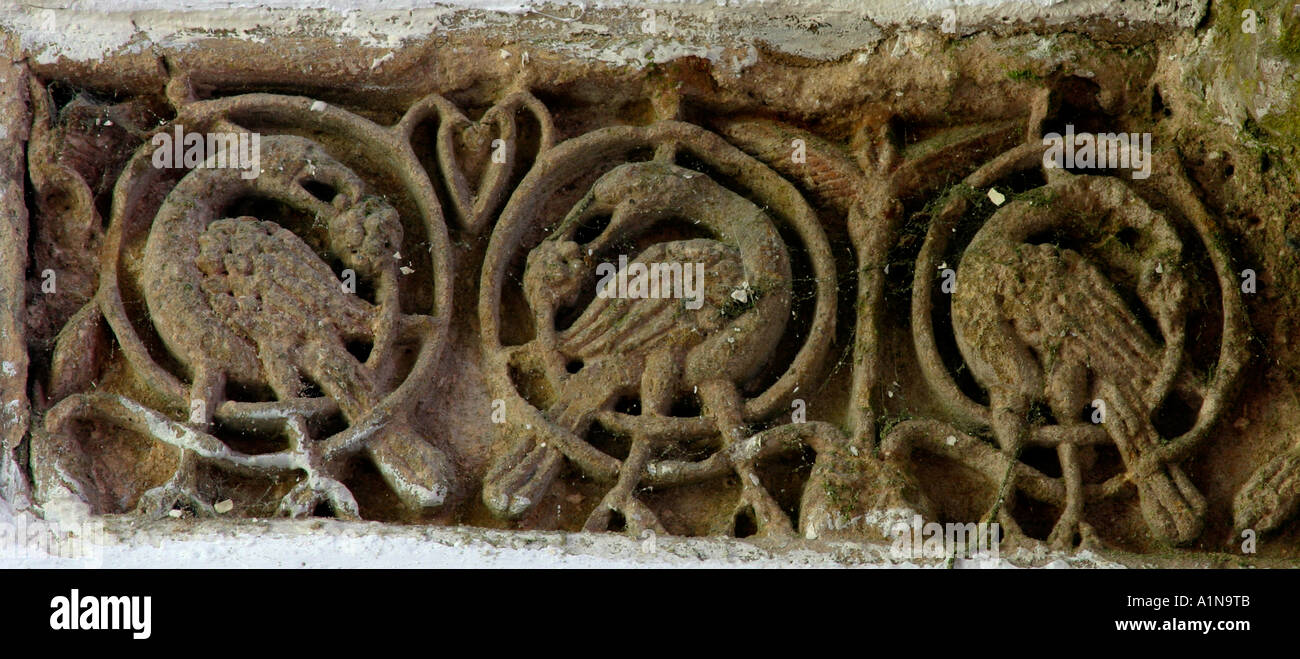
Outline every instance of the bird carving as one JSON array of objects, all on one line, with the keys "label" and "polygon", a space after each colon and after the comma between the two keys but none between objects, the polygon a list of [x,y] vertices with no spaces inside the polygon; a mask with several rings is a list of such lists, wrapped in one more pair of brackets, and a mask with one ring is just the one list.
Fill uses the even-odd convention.
[{"label": "bird carving", "polygon": [[[1002,450],[1014,459],[1032,436],[1028,416],[1032,403],[1045,400],[1057,422],[1065,426],[1082,424],[1094,400],[1106,405],[1100,423],[1115,445],[1138,492],[1142,512],[1154,534],[1175,545],[1195,539],[1203,525],[1206,503],[1178,465],[1147,465],[1141,458],[1163,442],[1149,417],[1180,374],[1187,288],[1180,239],[1166,221],[1121,183],[1102,177],[1081,176],[1047,186],[1052,203],[1035,205],[1021,199],[1002,208],[980,229],[961,258],[952,300],[953,325],[958,346],[976,380],[988,390],[993,431]],[[1064,440],[1056,445],[1067,490],[1067,506],[1048,540],[1055,545],[1073,544],[1077,532],[1088,537],[1093,531],[1082,520],[1083,493],[1080,472],[1088,447]],[[1155,337],[1116,289],[1115,276],[1130,278],[1140,302],[1155,320],[1159,335]],[[1054,233],[1082,237],[1083,246],[1033,241],[1034,236]]]},{"label": "bird carving", "polygon": [[[382,199],[366,194],[363,180],[308,139],[273,135],[262,140],[264,170],[253,180],[242,179],[239,170],[206,168],[190,171],[163,202],[146,245],[142,288],[152,319],[165,345],[191,372],[191,398],[198,410],[190,421],[204,428],[212,423],[216,407],[223,401],[227,383],[270,389],[282,402],[302,397],[311,382],[337,403],[347,421],[355,423],[380,401],[388,379],[386,347],[399,328],[396,255],[403,235],[397,212]],[[416,509],[439,505],[448,493],[450,465],[443,454],[398,422],[380,430],[365,446],[381,473],[405,503]],[[248,216],[219,217],[232,202],[249,196],[269,198],[314,215],[326,223],[328,247],[346,267],[376,283],[378,305],[345,290],[333,271],[300,237],[277,223]],[[282,502],[282,510],[297,515],[311,512],[319,503],[328,503],[340,517],[358,517],[357,505],[349,490],[338,481],[335,467],[313,452],[304,419],[293,415],[288,422],[293,449],[302,455],[307,476]],[[143,505],[165,510],[181,499],[202,510],[208,506],[194,491],[193,456],[185,452],[174,479],[144,495]],[[347,341],[372,342],[376,347],[365,364],[346,349]]]},{"label": "bird carving", "polygon": [[[717,424],[727,448],[744,439],[743,403],[736,384],[753,376],[769,356],[783,333],[790,306],[790,266],[785,250],[764,211],[700,174],[668,163],[653,161],[620,166],[602,177],[555,232],[529,253],[523,277],[524,296],[536,316],[538,337],[530,346],[557,385],[544,415],[563,431],[581,438],[599,411],[611,409],[622,396],[640,396],[642,416],[669,416],[673,401],[684,392],[697,392],[705,411]],[[612,278],[567,328],[555,331],[556,311],[574,306],[590,280],[595,258],[613,245],[664,219],[701,217],[706,214],[716,237],[660,242],[647,247],[626,265],[628,271],[654,264],[680,264],[682,273],[702,271],[698,298],[613,296]],[[561,449],[527,428],[512,430],[485,477],[484,501],[499,517],[518,518],[542,498],[564,463]],[[631,496],[657,443],[634,435],[628,457],[621,463],[618,482],[588,519],[587,530],[606,530],[612,511],[623,515],[630,531],[647,528],[663,531],[651,511]],[[760,532],[790,532],[790,522],[753,472],[752,457],[733,450],[731,464],[742,480],[740,507],[752,510]],[[604,213],[611,216],[609,226],[594,240],[582,245],[570,237],[578,225]]]}]

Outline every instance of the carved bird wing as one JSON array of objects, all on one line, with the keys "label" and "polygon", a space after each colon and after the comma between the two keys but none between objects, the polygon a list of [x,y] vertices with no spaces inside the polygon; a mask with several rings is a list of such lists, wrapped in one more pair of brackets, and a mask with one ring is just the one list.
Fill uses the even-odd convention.
[{"label": "carved bird wing", "polygon": [[372,307],[359,297],[345,293],[333,272],[298,236],[273,222],[243,217],[214,221],[200,236],[197,264],[201,274],[201,284],[214,310],[233,329],[254,343],[270,338],[288,341],[331,335],[345,339],[364,338],[371,333]]},{"label": "carved bird wing", "polygon": [[1035,351],[1043,369],[1051,369],[1058,359],[1085,360],[1085,365],[1102,378],[1132,383],[1138,391],[1145,391],[1160,373],[1161,348],[1105,274],[1077,251],[1052,245],[1000,242],[982,245],[962,258],[960,283],[954,297],[954,322],[964,344],[974,351],[976,359],[990,365],[1003,382],[1024,370],[1005,362],[1016,357],[1005,353],[1005,343],[996,336],[984,336],[1012,329],[1018,340]]},{"label": "carved bird wing", "polygon": [[[586,359],[616,354],[638,353],[643,355],[676,341],[685,347],[695,345],[727,323],[727,310],[736,303],[730,295],[745,282],[743,263],[737,250],[715,240],[698,239],[660,243],[647,248],[630,263],[628,269],[634,264],[678,264],[682,268],[672,270],[672,277],[691,277],[691,289],[681,288],[682,297],[670,297],[679,292],[660,289],[658,298],[617,297],[617,290],[610,287],[611,297],[597,296],[574,323],[559,335],[559,348],[563,354]],[[697,280],[698,272],[703,272],[703,282]],[[702,304],[697,308],[691,308],[697,300]],[[699,296],[685,295],[697,291]],[[613,288],[616,279],[607,285]]]},{"label": "carved bird wing", "polygon": [[[977,276],[963,283],[975,287],[992,286],[1002,299],[1000,313],[1011,322],[1017,334],[1043,358],[1059,351],[1061,359],[1081,359],[1097,377],[1096,393],[1107,404],[1106,428],[1128,469],[1136,470],[1143,456],[1157,449],[1163,441],[1149,419],[1151,409],[1145,409],[1141,394],[1148,389],[1160,372],[1160,348],[1107,277],[1078,252],[1049,245],[1006,244],[992,248]],[[1145,519],[1155,534],[1178,545],[1199,536],[1204,520],[1206,502],[1178,465],[1163,465],[1159,470],[1133,474]],[[1006,359],[1004,355],[982,354],[985,360]]]},{"label": "carved bird wing", "polygon": [[1092,263],[1076,251],[1045,245],[1023,251],[1029,255],[1025,273],[1028,304],[1037,307],[1036,317],[1042,336],[1036,349],[1049,348],[1053,342],[1077,342],[1088,359],[1088,366],[1102,378],[1129,383],[1135,391],[1146,391],[1159,374],[1161,353],[1160,347],[1140,321],[1135,310],[1120,295],[1112,282]]}]

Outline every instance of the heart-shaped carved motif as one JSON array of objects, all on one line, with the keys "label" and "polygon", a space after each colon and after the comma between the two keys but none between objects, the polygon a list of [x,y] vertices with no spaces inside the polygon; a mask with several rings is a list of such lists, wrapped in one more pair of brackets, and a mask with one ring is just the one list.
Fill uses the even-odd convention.
[{"label": "heart-shaped carved motif", "polygon": [[527,92],[516,92],[507,96],[485,112],[478,121],[470,120],[452,103],[440,95],[431,95],[412,107],[399,125],[409,138],[417,125],[431,115],[437,116],[436,156],[439,170],[454,209],[457,223],[470,233],[479,233],[501,207],[520,160],[516,114],[522,111],[530,113],[541,129],[536,157],[553,145],[553,124],[549,111],[538,99]]}]

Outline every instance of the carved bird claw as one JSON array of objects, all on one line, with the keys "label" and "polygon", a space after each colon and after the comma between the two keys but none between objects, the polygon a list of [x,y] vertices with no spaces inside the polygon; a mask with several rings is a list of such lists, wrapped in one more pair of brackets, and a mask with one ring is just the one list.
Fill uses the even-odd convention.
[{"label": "carved bird claw", "polygon": [[625,532],[634,537],[639,537],[647,529],[661,535],[668,534],[652,510],[645,504],[636,499],[633,495],[615,491],[610,491],[590,514],[585,522],[583,530],[587,532],[602,532],[610,530],[610,522],[614,513],[621,515],[625,522]]},{"label": "carved bird claw", "polygon": [[198,492],[193,469],[186,467],[178,469],[174,475],[164,484],[145,491],[138,501],[136,509],[139,513],[149,518],[160,518],[168,516],[174,509],[190,509],[195,515],[207,517],[215,515],[215,510]]},{"label": "carved bird claw", "polygon": [[[1047,540],[1048,545],[1053,549],[1064,552],[1071,552],[1080,547],[1090,549],[1102,548],[1103,544],[1100,537],[1091,525],[1075,516],[1063,515],[1054,526]],[[1075,542],[1075,537],[1079,538],[1079,544]]]},{"label": "carved bird claw", "polygon": [[751,470],[748,478],[742,476],[742,480],[751,481],[743,484],[740,498],[732,519],[748,512],[752,512],[758,536],[765,537],[792,538],[796,534],[789,518],[767,491],[761,484],[753,484],[758,479]]},{"label": "carved bird claw", "polygon": [[358,504],[346,486],[334,479],[314,474],[297,484],[281,501],[278,513],[295,518],[311,516],[320,504],[328,504],[332,509],[334,516],[339,519],[350,520],[361,520]]}]

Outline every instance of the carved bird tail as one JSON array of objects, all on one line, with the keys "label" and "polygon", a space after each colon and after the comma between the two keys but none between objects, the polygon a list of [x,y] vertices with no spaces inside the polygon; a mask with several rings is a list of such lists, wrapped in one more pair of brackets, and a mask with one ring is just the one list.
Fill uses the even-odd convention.
[{"label": "carved bird tail", "polygon": [[372,461],[388,485],[406,506],[416,512],[441,506],[447,501],[455,481],[453,464],[443,451],[429,443],[404,421],[393,421],[367,443],[367,450]]},{"label": "carved bird tail", "polygon": [[1234,516],[1235,530],[1240,532],[1250,528],[1262,534],[1271,531],[1293,516],[1300,505],[1300,446],[1296,446],[1259,468],[1239,491],[1234,500]]},{"label": "carved bird tail", "polygon": [[506,450],[495,458],[485,476],[482,498],[487,507],[498,517],[506,519],[517,519],[531,510],[546,493],[563,465],[563,454],[534,431],[525,434],[508,437]]},{"label": "carved bird tail", "polygon": [[[497,454],[484,478],[482,500],[497,517],[517,520],[534,507],[547,492],[564,463],[564,455],[554,441],[547,439],[544,429],[513,424],[507,426],[506,446]],[[563,429],[574,434],[581,434],[588,426],[593,413],[611,403],[616,395],[597,373],[602,370],[600,364],[591,364],[571,379],[561,391],[559,399],[548,408],[547,416]]]},{"label": "carved bird tail", "polygon": [[[372,461],[390,487],[407,507],[417,512],[428,508],[441,506],[446,500],[454,483],[454,467],[447,456],[412,429],[404,418],[393,420],[366,442],[366,449]],[[305,347],[302,368],[320,387],[325,394],[337,401],[346,418],[354,423],[377,404],[376,387],[368,371],[340,344],[314,340]]]},{"label": "carved bird tail", "polygon": [[1143,469],[1141,457],[1159,446],[1159,435],[1145,414],[1138,413],[1136,404],[1142,399],[1132,391],[1131,387],[1105,382],[1100,389],[1107,408],[1104,425],[1116,444],[1129,473],[1130,480],[1137,486],[1142,513],[1153,533],[1162,541],[1176,545],[1186,544],[1198,537],[1203,529],[1206,511],[1206,501],[1179,466],[1171,464],[1161,464],[1151,469]]}]

